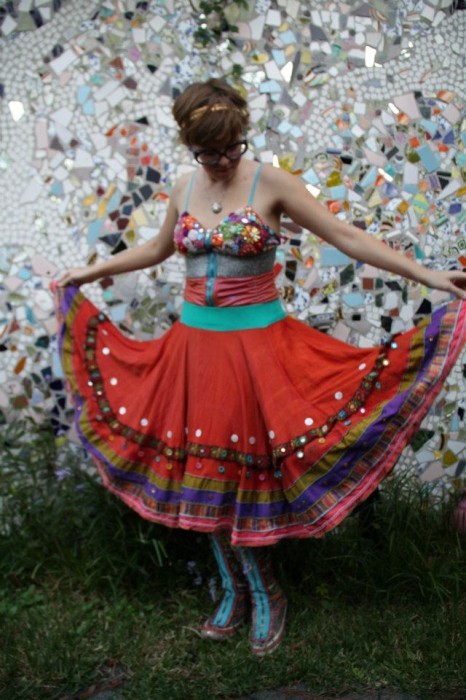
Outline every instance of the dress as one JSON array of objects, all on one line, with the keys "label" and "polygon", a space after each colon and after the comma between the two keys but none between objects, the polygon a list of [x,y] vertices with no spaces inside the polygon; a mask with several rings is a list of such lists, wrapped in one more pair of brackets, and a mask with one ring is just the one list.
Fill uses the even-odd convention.
[{"label": "dress", "polygon": [[318,537],[331,530],[378,486],[414,435],[461,350],[466,338],[466,304],[455,301],[442,307],[410,331],[393,337],[381,347],[355,349],[284,314],[273,280],[274,254],[280,239],[251,207],[260,167],[247,206],[226,216],[215,229],[207,229],[188,213],[189,197],[175,229],[175,245],[186,256],[187,276],[182,316],[162,338],[142,342],[127,338],[74,286],[61,291],[62,321],[59,339],[63,366],[75,401],[77,433],[94,460],[105,486],[145,518],[172,527],[202,531],[229,530],[233,545],[264,546],[286,537]]}]

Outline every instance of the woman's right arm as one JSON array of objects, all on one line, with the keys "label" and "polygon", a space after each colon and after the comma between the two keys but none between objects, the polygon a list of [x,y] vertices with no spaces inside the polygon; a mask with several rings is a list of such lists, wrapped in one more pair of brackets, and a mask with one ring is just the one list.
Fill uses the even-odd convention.
[{"label": "woman's right arm", "polygon": [[103,277],[115,275],[141,269],[159,264],[174,252],[173,233],[178,217],[178,210],[175,203],[177,197],[171,197],[166,217],[160,231],[159,235],[140,246],[119,253],[107,260],[85,267],[68,269],[58,281],[58,285],[62,287],[72,284],[77,286],[94,281]]}]

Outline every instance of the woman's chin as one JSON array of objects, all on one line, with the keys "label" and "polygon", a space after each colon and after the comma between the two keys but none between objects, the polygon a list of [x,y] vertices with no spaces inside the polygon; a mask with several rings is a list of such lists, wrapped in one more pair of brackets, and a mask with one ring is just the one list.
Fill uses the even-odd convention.
[{"label": "woman's chin", "polygon": [[233,177],[237,169],[238,164],[226,166],[212,166],[207,169],[207,173],[209,177],[213,180],[217,180],[228,181]]}]

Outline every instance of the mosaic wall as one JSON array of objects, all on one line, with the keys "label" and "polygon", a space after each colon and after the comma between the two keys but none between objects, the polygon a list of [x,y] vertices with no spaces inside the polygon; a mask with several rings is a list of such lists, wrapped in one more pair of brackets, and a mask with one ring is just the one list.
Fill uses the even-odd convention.
[{"label": "mosaic wall", "polygon": [[[462,2],[405,0],[401,2],[301,2],[297,0],[250,0],[246,9],[225,1],[225,20],[238,28],[203,46],[198,36],[212,36],[222,17],[200,15],[197,2],[165,2],[22,0],[0,6],[0,169],[2,188],[0,271],[0,409],[3,422],[27,415],[51,419],[58,433],[74,438],[55,341],[56,327],[48,285],[65,268],[104,258],[156,236],[175,177],[193,167],[191,158],[178,143],[171,113],[172,98],[191,81],[224,74],[248,96],[251,112],[250,157],[282,167],[303,178],[309,190],[338,217],[352,222],[409,256],[435,268],[466,265],[466,95],[465,62],[466,17]],[[282,268],[278,280],[287,310],[306,322],[355,346],[377,344],[386,334],[406,330],[446,299],[444,293],[434,292],[352,260],[286,220],[282,231],[288,237],[279,254]],[[177,319],[182,297],[183,261],[175,256],[157,268],[101,281],[84,289],[125,332],[139,339],[158,337]],[[415,469],[424,482],[460,485],[466,474],[466,352],[455,368],[412,445],[405,452],[398,468]]]}]

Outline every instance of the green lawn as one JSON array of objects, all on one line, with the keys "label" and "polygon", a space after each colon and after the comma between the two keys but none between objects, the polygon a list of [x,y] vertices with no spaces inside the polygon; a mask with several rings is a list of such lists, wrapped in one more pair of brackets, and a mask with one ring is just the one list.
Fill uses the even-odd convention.
[{"label": "green lawn", "polygon": [[320,694],[390,688],[428,698],[466,695],[466,542],[448,526],[450,505],[446,500],[434,503],[415,480],[397,478],[385,484],[377,509],[363,528],[360,516],[351,517],[343,527],[320,540],[283,542],[273,549],[275,567],[290,600],[288,628],[282,646],[273,656],[258,660],[248,650],[247,628],[223,644],[200,639],[197,629],[213,607],[210,592],[219,583],[205,536],[170,530],[147,523],[118,502],[78,467],[84,456],[77,450],[63,458],[47,448],[49,436],[33,437],[20,451],[4,446],[5,458],[1,472],[0,605],[2,640],[0,651],[0,696],[2,700],[77,699],[88,697],[85,690],[118,687],[125,700],[205,700],[237,697],[252,691],[301,683]]},{"label": "green lawn", "polygon": [[86,591],[37,590],[21,597],[20,609],[10,614],[4,630],[1,660],[1,699],[70,697],[96,683],[108,688],[110,679],[123,679],[124,698],[139,700],[179,700],[236,697],[248,691],[282,686],[300,682],[319,692],[338,692],[360,689],[389,687],[424,694],[465,689],[464,654],[466,639],[464,627],[465,607],[456,603],[431,605],[413,602],[385,604],[360,600],[353,602],[320,598],[315,590],[297,593],[290,590],[291,601],[288,630],[282,646],[273,656],[258,660],[249,653],[246,628],[235,640],[219,644],[200,639],[195,631],[209,608],[207,600],[173,581],[163,592],[157,587],[152,602],[144,595],[122,591],[118,596]]}]

